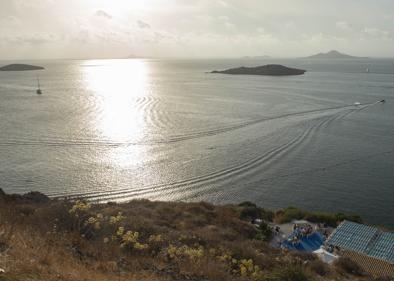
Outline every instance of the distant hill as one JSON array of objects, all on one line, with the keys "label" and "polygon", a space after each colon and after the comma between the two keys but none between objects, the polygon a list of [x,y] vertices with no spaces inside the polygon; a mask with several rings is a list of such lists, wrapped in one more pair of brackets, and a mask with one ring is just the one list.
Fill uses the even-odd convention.
[{"label": "distant hill", "polygon": [[335,50],[333,50],[326,53],[318,53],[318,54],[307,57],[305,58],[310,59],[357,59],[366,58],[364,57],[358,57],[345,54],[339,52]]},{"label": "distant hill", "polygon": [[0,67],[0,71],[27,71],[36,70],[40,70],[44,69],[43,67],[39,66],[30,65],[26,64],[11,64],[9,65],[5,65],[7,66]]},{"label": "distant hill", "polygon": [[241,57],[244,59],[269,59],[272,57],[267,55],[263,55],[261,56],[247,56]]},{"label": "distant hill", "polygon": [[305,73],[307,71],[301,69],[291,68],[281,65],[272,64],[268,64],[268,65],[253,67],[242,67],[229,69],[221,71],[219,71],[215,70],[210,73],[232,74],[235,75],[259,75],[278,76],[297,75],[301,75]]}]

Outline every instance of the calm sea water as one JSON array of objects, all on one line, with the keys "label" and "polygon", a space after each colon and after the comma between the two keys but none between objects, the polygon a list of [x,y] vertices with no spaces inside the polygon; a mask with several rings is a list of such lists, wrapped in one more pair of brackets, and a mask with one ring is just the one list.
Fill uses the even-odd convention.
[{"label": "calm sea water", "polygon": [[[287,60],[240,60],[100,60],[78,61],[35,61],[30,63],[44,66],[46,70],[37,72],[0,72],[0,187],[9,192],[21,193],[36,189],[51,196],[84,196],[93,200],[128,200],[134,198],[147,198],[157,200],[209,201],[215,203],[226,203],[250,200],[268,208],[279,208],[291,205],[315,210],[352,212],[360,214],[370,223],[394,226],[394,60],[307,61],[299,59]],[[230,76],[218,74],[208,74],[207,71],[245,65],[258,65],[268,63],[278,63],[306,69],[306,75],[289,77]],[[39,96],[35,94],[37,73],[40,78],[44,95]],[[385,104],[375,102],[382,99],[388,100]]]}]

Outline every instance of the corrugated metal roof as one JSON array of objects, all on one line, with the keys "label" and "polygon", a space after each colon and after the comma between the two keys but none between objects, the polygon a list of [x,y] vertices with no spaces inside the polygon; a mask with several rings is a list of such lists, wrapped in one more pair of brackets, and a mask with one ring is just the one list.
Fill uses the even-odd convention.
[{"label": "corrugated metal roof", "polygon": [[369,255],[375,257],[392,262],[393,264],[394,262],[394,233],[382,232],[378,240],[376,242],[373,248],[370,250]]},{"label": "corrugated metal roof", "polygon": [[394,233],[383,232],[377,228],[348,221],[343,221],[327,240],[325,244],[330,245],[338,246],[341,248],[353,251],[393,263],[394,263]]}]

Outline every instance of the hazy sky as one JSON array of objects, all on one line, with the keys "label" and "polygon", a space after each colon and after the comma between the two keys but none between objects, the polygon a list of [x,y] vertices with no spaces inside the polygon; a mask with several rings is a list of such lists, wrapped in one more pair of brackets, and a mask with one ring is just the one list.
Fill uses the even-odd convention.
[{"label": "hazy sky", "polygon": [[394,57],[394,0],[219,0],[0,0],[0,59],[29,58],[71,58],[124,57],[130,54],[142,56],[223,57],[265,55],[288,57],[293,56],[304,56],[323,51],[334,49],[354,55],[365,56]]}]

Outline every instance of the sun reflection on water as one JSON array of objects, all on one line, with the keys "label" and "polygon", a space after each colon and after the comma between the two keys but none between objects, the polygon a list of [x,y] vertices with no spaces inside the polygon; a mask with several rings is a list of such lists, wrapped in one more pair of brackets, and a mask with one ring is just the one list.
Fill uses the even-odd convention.
[{"label": "sun reflection on water", "polygon": [[94,102],[97,109],[95,113],[95,126],[102,138],[108,139],[121,142],[136,140],[142,137],[145,129],[145,113],[137,108],[136,102],[140,98],[149,95],[148,78],[148,68],[146,64],[143,60],[92,60],[84,63],[83,72],[87,90],[93,93]]}]

